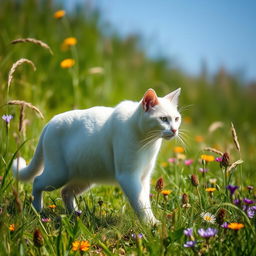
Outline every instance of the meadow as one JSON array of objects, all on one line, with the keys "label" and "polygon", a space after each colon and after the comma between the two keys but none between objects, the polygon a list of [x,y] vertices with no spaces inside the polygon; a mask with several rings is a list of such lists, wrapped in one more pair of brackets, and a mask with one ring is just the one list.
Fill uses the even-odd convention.
[{"label": "meadow", "polygon": [[[50,1],[14,1],[2,0],[0,11],[0,142],[0,255],[256,255],[256,220],[255,157],[256,151],[255,86],[246,84],[237,74],[229,74],[223,67],[213,76],[209,77],[206,66],[202,66],[201,75],[192,77],[186,74],[172,62],[162,57],[152,59],[147,56],[140,35],[132,35],[123,39],[115,29],[103,19],[101,13],[87,4],[71,13],[63,11],[62,6],[55,5]],[[183,118],[181,130],[182,141],[176,140],[164,143],[161,150],[152,180],[151,189],[151,200],[154,213],[161,222],[158,226],[145,225],[138,220],[124,195],[119,187],[107,186],[96,187],[76,199],[80,210],[73,215],[66,214],[59,191],[44,193],[44,211],[40,215],[32,208],[31,183],[19,183],[12,177],[11,164],[15,157],[21,156],[29,162],[32,157],[43,127],[55,114],[77,108],[82,109],[97,105],[113,106],[125,99],[139,101],[146,90],[151,87],[161,96],[181,86],[180,109]]]}]

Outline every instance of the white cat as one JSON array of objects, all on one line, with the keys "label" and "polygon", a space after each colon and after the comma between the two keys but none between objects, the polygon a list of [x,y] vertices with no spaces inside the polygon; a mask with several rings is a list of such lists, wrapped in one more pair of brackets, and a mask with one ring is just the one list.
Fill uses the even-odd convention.
[{"label": "white cat", "polygon": [[158,97],[153,89],[149,89],[140,102],[124,101],[114,108],[108,107],[95,107],[84,110],[75,110],[63,113],[54,117],[44,128],[34,155],[29,165],[26,167],[24,159],[14,160],[13,165],[13,172],[15,177],[22,181],[28,181],[34,179],[33,186],[33,205],[38,212],[42,210],[42,192],[55,190],[63,186],[62,197],[68,211],[74,211],[75,207],[74,197],[98,183],[118,183],[125,193],[138,216],[144,221],[153,223],[157,222],[152,212],[149,195],[150,191],[150,179],[162,141],[162,139],[170,139],[178,135],[178,131],[181,121],[181,117],[177,109],[178,99],[180,92],[180,88],[162,98]]}]

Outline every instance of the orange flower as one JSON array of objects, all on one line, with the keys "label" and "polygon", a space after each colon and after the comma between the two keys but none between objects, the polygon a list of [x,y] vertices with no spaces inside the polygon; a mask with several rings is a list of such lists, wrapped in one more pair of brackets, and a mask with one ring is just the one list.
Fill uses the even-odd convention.
[{"label": "orange flower", "polygon": [[159,165],[161,165],[161,167],[167,167],[168,165],[168,163],[167,162],[163,162]]},{"label": "orange flower", "polygon": [[193,123],[192,122],[192,118],[188,116],[186,116],[183,118],[183,122],[187,124]]},{"label": "orange flower", "polygon": [[213,162],[215,160],[214,156],[210,155],[207,155],[203,154],[202,156],[201,154],[201,159],[207,162]]},{"label": "orange flower", "polygon": [[9,227],[9,230],[12,232],[16,231],[15,230],[15,224],[11,224]]},{"label": "orange flower", "polygon": [[216,188],[210,187],[208,188],[206,188],[205,191],[208,192],[212,192],[216,191]]},{"label": "orange flower", "polygon": [[195,137],[195,141],[199,143],[204,141],[204,140],[203,136],[198,135],[196,136]]},{"label": "orange flower", "polygon": [[235,230],[239,230],[243,228],[244,228],[244,224],[240,223],[230,223],[229,225],[228,223],[228,228],[231,229]]},{"label": "orange flower", "polygon": [[77,43],[77,39],[74,37],[69,37],[65,39],[64,38],[63,44],[69,46],[76,45]]},{"label": "orange flower", "polygon": [[53,18],[60,19],[65,16],[65,11],[63,10],[59,10],[55,12],[53,16],[55,17]]},{"label": "orange flower", "polygon": [[165,196],[169,195],[172,191],[173,190],[162,190],[161,193],[162,194]]},{"label": "orange flower", "polygon": [[172,150],[176,153],[183,153],[185,151],[183,147],[179,146],[176,147]]},{"label": "orange flower", "polygon": [[74,251],[78,251],[78,250],[82,251],[86,251],[89,250],[90,244],[88,241],[76,241],[72,243],[72,250]]},{"label": "orange flower", "polygon": [[63,69],[68,68],[69,68],[75,65],[75,60],[70,58],[71,59],[64,59],[60,64],[60,65]]},{"label": "orange flower", "polygon": [[48,207],[52,209],[55,209],[56,207],[56,205],[52,204],[54,205],[49,205]]}]

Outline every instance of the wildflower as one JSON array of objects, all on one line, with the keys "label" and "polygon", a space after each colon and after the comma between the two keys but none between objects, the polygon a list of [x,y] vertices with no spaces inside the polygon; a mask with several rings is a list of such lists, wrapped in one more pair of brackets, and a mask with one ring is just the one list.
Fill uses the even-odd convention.
[{"label": "wildflower", "polygon": [[253,219],[256,213],[256,206],[252,207],[248,207],[246,212],[248,217],[252,219],[252,217]]},{"label": "wildflower", "polygon": [[183,122],[187,124],[190,124],[192,122],[192,118],[188,116],[184,116],[186,117],[183,117]]},{"label": "wildflower", "polygon": [[168,166],[168,163],[166,162],[162,162],[161,165],[163,168],[164,168]]},{"label": "wildflower", "polygon": [[7,124],[11,123],[10,122],[13,118],[13,116],[11,115],[3,115],[2,118],[6,123]]},{"label": "wildflower", "polygon": [[228,189],[230,192],[231,197],[239,187],[237,186],[231,185],[229,185],[225,188]]},{"label": "wildflower", "polygon": [[246,198],[244,198],[243,201],[245,204],[249,205],[254,203],[254,201],[250,199]]},{"label": "wildflower", "polygon": [[220,209],[219,210],[216,217],[216,222],[220,225],[222,225],[224,223],[224,219],[226,212],[226,210],[222,208]]},{"label": "wildflower", "polygon": [[163,189],[163,178],[161,177],[157,180],[156,184],[155,189],[158,193],[162,191]]},{"label": "wildflower", "polygon": [[90,74],[103,74],[104,73],[104,69],[101,67],[93,67],[89,69],[88,72]]},{"label": "wildflower", "polygon": [[201,154],[201,159],[206,162],[211,162],[215,160],[214,156],[210,155],[207,155],[203,154],[202,156]]},{"label": "wildflower", "polygon": [[233,202],[236,206],[241,206],[241,200],[239,199],[234,199]]},{"label": "wildflower", "polygon": [[230,160],[229,154],[226,152],[225,152],[222,157],[222,161],[220,162],[220,166],[223,167],[227,168],[230,164],[229,160]]},{"label": "wildflower", "polygon": [[133,239],[142,239],[143,238],[143,234],[141,233],[138,234],[132,233],[131,236]]},{"label": "wildflower", "polygon": [[209,179],[209,182],[212,184],[216,184],[217,180],[216,178],[211,178],[213,179]]},{"label": "wildflower", "polygon": [[165,196],[169,195],[172,191],[173,190],[162,190],[161,193],[162,194]]},{"label": "wildflower", "polygon": [[77,217],[81,216],[82,212],[81,210],[75,210],[75,213],[74,211],[75,216],[79,216]]},{"label": "wildflower", "polygon": [[56,207],[57,206],[53,204],[48,206],[48,207],[52,209],[55,209]]},{"label": "wildflower", "polygon": [[215,158],[215,161],[220,162],[222,162],[222,157],[219,157]]},{"label": "wildflower", "polygon": [[78,250],[82,252],[82,251],[86,251],[89,250],[90,244],[88,241],[74,241],[76,242],[72,242],[72,250],[74,251],[78,251]]},{"label": "wildflower", "polygon": [[16,224],[12,224],[9,226],[9,230],[12,232],[14,232],[16,228],[15,225]]},{"label": "wildflower", "polygon": [[175,152],[173,153],[183,153],[185,151],[183,147],[179,146],[175,146],[177,147],[174,147],[173,151]]},{"label": "wildflower", "polygon": [[196,245],[196,241],[187,241],[184,245],[184,247],[188,248],[193,247]]},{"label": "wildflower", "polygon": [[226,222],[225,222],[220,226],[223,228],[227,229],[229,224]]},{"label": "wildflower", "polygon": [[75,65],[75,60],[70,58],[66,59],[64,59],[60,64],[60,65],[63,69],[68,68],[69,68]]},{"label": "wildflower", "polygon": [[44,223],[47,223],[51,221],[51,219],[49,218],[43,218],[40,220]]},{"label": "wildflower", "polygon": [[198,170],[200,171],[198,172],[205,173],[209,171],[207,168],[199,168]]},{"label": "wildflower", "polygon": [[215,236],[218,232],[218,230],[214,228],[210,228],[204,229],[202,228],[198,230],[198,234],[202,237],[205,238],[209,238]]},{"label": "wildflower", "polygon": [[203,136],[198,135],[196,136],[195,137],[195,141],[199,143],[204,141],[204,140]]},{"label": "wildflower", "polygon": [[193,228],[188,228],[184,230],[184,235],[189,236],[187,237],[192,237],[193,232]]},{"label": "wildflower", "polygon": [[42,247],[44,242],[42,234],[40,230],[38,229],[37,228],[34,232],[33,237],[33,241],[35,246],[38,247]]},{"label": "wildflower", "polygon": [[191,182],[193,186],[197,187],[199,185],[199,181],[197,175],[193,174],[191,176]]},{"label": "wildflower", "polygon": [[77,39],[74,37],[69,37],[65,39],[64,40],[63,44],[67,46],[72,46],[77,44]]},{"label": "wildflower", "polygon": [[168,161],[170,163],[174,163],[178,160],[175,158],[169,158]]},{"label": "wildflower", "polygon": [[212,187],[207,188],[204,190],[207,192],[211,192],[209,193],[216,191],[216,188]]},{"label": "wildflower", "polygon": [[65,16],[65,11],[63,10],[59,10],[54,13],[54,18],[56,19],[60,19]]},{"label": "wildflower", "polygon": [[215,216],[208,212],[204,212],[199,215],[203,218],[204,221],[211,223],[215,223],[216,218],[215,217]]},{"label": "wildflower", "polygon": [[228,223],[228,228],[234,230],[239,230],[243,228],[244,228],[244,224],[240,223],[230,223],[229,225]]},{"label": "wildflower", "polygon": [[255,188],[252,186],[247,186],[247,188],[250,192],[251,191]]},{"label": "wildflower", "polygon": [[184,161],[184,164],[188,166],[192,164],[193,162],[193,160],[192,159],[188,159]]}]

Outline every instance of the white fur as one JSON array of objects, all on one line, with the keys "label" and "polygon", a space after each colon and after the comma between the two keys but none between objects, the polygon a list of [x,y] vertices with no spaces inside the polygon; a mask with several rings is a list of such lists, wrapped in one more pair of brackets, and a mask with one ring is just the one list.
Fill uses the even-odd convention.
[{"label": "white fur", "polygon": [[[158,104],[150,107],[147,112],[143,109],[142,102],[123,101],[114,108],[104,107],[95,107],[85,110],[74,110],[57,115],[46,125],[42,133],[34,156],[30,164],[26,168],[22,160],[17,172],[17,161],[13,165],[13,171],[16,178],[25,181],[34,179],[33,186],[34,206],[39,212],[42,208],[42,192],[55,190],[63,186],[62,195],[66,208],[70,211],[75,210],[74,197],[96,184],[109,183],[118,183],[126,194],[133,208],[142,220],[153,223],[157,222],[151,210],[149,195],[150,191],[150,179],[163,138],[170,139],[178,134],[172,132],[170,128],[178,130],[180,123],[180,115],[177,110],[177,98],[181,90],[177,89],[172,95],[164,98],[158,98]],[[162,116],[166,116],[170,119],[168,124],[163,122],[158,118]],[[174,121],[175,117],[179,117],[179,121]]]}]

